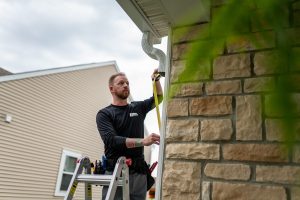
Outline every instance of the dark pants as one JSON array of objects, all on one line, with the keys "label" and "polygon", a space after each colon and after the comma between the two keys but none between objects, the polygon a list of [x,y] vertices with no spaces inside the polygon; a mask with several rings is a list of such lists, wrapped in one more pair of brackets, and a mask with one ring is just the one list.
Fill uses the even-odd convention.
[{"label": "dark pants", "polygon": [[[144,200],[146,199],[147,187],[147,181],[146,176],[145,174],[131,173],[133,174],[129,174],[129,186],[130,200]],[[117,187],[117,188],[114,200],[123,200],[122,195],[123,197],[122,188],[123,187]],[[108,190],[108,186],[103,186],[102,193],[102,200],[105,200],[106,195]],[[112,174],[112,172],[106,172],[106,174]]]}]

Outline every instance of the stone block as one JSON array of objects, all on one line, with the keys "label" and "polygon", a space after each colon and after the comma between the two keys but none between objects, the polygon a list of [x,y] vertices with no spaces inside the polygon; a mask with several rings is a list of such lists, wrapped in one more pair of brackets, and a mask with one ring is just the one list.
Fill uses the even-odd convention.
[{"label": "stone block", "polygon": [[172,99],[168,101],[167,108],[167,116],[170,117],[187,116],[188,116],[188,99]]},{"label": "stone block", "polygon": [[290,44],[295,45],[300,44],[300,28],[298,27],[293,28],[287,29],[285,34],[286,34]]},{"label": "stone block", "polygon": [[264,102],[265,106],[265,115],[268,117],[283,117],[284,113],[281,111],[279,107],[273,105],[279,104],[281,99],[284,97],[277,95],[266,95],[265,98]]},{"label": "stone block", "polygon": [[199,160],[203,159],[207,160],[219,160],[220,158],[220,147],[218,144],[214,144],[194,143],[184,143],[186,144],[180,143],[172,143],[166,145],[166,149],[165,152],[166,158],[182,159]]},{"label": "stone block", "polygon": [[287,74],[279,76],[278,83],[278,85],[284,87],[286,91],[288,91],[295,92],[300,91],[300,83],[299,85],[300,79],[300,74],[294,74],[290,73],[292,74]]},{"label": "stone block", "polygon": [[207,95],[222,94],[237,94],[241,93],[241,84],[240,80],[231,80],[229,81],[218,81],[208,82],[205,84],[205,88]]},{"label": "stone block", "polygon": [[166,141],[169,142],[179,141],[184,142],[194,142],[198,141],[199,133],[199,121],[194,119],[189,119],[191,120],[168,120],[167,124],[166,133]]},{"label": "stone block", "polygon": [[165,200],[175,200],[192,199],[200,199],[200,193],[195,193],[183,192],[173,191],[173,193],[169,192],[170,193],[165,193],[168,191],[165,189],[163,189],[162,194],[162,199]]},{"label": "stone block", "polygon": [[293,10],[300,10],[300,1],[294,1],[292,4]]},{"label": "stone block", "polygon": [[265,121],[266,135],[266,139],[269,141],[279,141],[281,142],[290,140],[295,141],[300,141],[300,121],[298,120],[290,121],[292,120],[276,119],[268,119],[268,117]]},{"label": "stone block", "polygon": [[[230,9],[230,3],[225,5],[216,7],[212,7],[212,11],[211,30],[211,37],[214,38],[226,38],[227,36],[227,31],[224,32],[223,29],[221,31],[220,26],[224,26],[224,24],[231,24],[232,22],[232,18],[228,17],[224,17],[223,11],[226,10]],[[235,25],[231,27],[233,33],[234,32],[236,34],[247,33],[250,31],[249,20],[245,18],[239,18],[239,20],[235,20]]]},{"label": "stone block", "polygon": [[300,200],[300,187],[292,187],[291,190],[291,200]]},{"label": "stone block", "polygon": [[223,156],[224,160],[245,161],[267,162],[286,162],[288,161],[288,157],[287,153],[284,149],[283,146],[275,144],[225,144],[224,143],[222,153],[223,151]]},{"label": "stone block", "polygon": [[211,2],[212,6],[219,6],[224,4],[229,1],[227,0],[212,0],[212,4]]},{"label": "stone block", "polygon": [[265,19],[265,18],[261,10],[254,10],[253,13],[254,14],[250,16],[251,29],[253,32],[269,30],[272,30],[273,28],[272,24],[269,23],[269,20]]},{"label": "stone block", "polygon": [[186,27],[186,26],[173,29],[172,41],[173,45],[174,43],[189,42],[197,40],[207,39],[209,36],[209,24],[207,23],[203,24],[200,24]]},{"label": "stone block", "polygon": [[173,61],[172,63],[170,75],[170,82],[173,83],[178,81],[178,78],[179,76],[183,71],[185,67],[186,62],[183,60],[179,60],[181,61]]},{"label": "stone block", "polygon": [[[265,115],[268,117],[284,117],[288,116],[289,117],[293,116],[298,117],[300,116],[300,93],[293,93],[289,96],[287,95],[289,94],[284,91],[280,91],[283,92],[278,94],[280,95],[267,95],[266,94],[264,103],[265,109]],[[284,108],[280,105],[285,105]],[[292,106],[288,107],[286,105],[290,105]]]},{"label": "stone block", "polygon": [[256,52],[254,56],[254,73],[257,75],[264,75],[281,73],[287,70],[280,64],[280,56],[278,51],[263,51],[261,52]]},{"label": "stone block", "polygon": [[216,79],[221,79],[239,77],[250,77],[251,73],[250,62],[250,54],[235,54],[233,55],[225,56],[221,56],[216,58],[213,63],[213,78]]},{"label": "stone block", "polygon": [[207,163],[204,169],[204,173],[207,177],[220,179],[229,180],[243,180],[245,181],[250,179],[251,172],[250,167],[249,165],[241,164],[235,164],[211,163]]},{"label": "stone block", "polygon": [[176,44],[172,45],[172,60],[179,60],[186,59],[186,54],[189,48],[190,48],[190,44],[188,43],[183,43],[181,44]]},{"label": "stone block", "polygon": [[232,121],[229,119],[211,119],[207,120],[202,120],[201,123],[201,132],[200,130],[201,140],[204,141],[225,140],[230,140],[232,136],[233,132],[232,125]]},{"label": "stone block", "polygon": [[266,139],[269,141],[284,141],[283,135],[283,131],[282,120],[276,119],[266,119],[265,121],[266,135]]},{"label": "stone block", "polygon": [[244,91],[245,93],[260,92],[267,92],[274,91],[275,87],[275,78],[271,77],[261,77],[257,78],[253,78],[245,79],[244,86]]},{"label": "stone block", "polygon": [[[293,152],[293,158],[292,159],[294,163],[300,163],[300,146],[298,145],[294,145]],[[298,133],[300,133],[299,131]]]},{"label": "stone block", "polygon": [[[223,40],[217,39],[213,39],[215,40],[209,39],[205,40],[198,40],[193,42],[174,44],[172,47],[172,60],[184,60],[188,58],[190,53],[193,52],[197,51],[202,52],[202,50],[206,49],[208,52],[208,48],[211,52],[214,52],[219,55],[223,54],[224,50],[224,45],[222,41]],[[205,58],[208,56],[207,52],[205,53],[199,54],[198,58],[199,57]]]},{"label": "stone block", "polygon": [[200,199],[200,190],[201,168],[201,164],[196,162],[175,161],[165,160],[164,165],[163,182],[162,186],[163,194],[163,199],[174,199],[178,200],[187,198],[188,199]]},{"label": "stone block", "polygon": [[[263,9],[255,9],[257,10],[253,10],[253,12],[251,16],[251,30],[254,32],[261,31],[270,30],[274,29],[274,25],[271,24],[269,19],[267,18],[269,17],[265,12],[264,14]],[[281,25],[286,28],[289,27],[289,12],[288,8],[282,8],[281,13],[280,20],[282,20]]]},{"label": "stone block", "polygon": [[290,70],[294,72],[299,72],[300,70],[300,57],[299,59],[300,52],[300,48],[293,48],[292,53],[293,58],[293,62],[292,66]]},{"label": "stone block", "polygon": [[294,11],[293,14],[293,26],[300,26],[300,10],[296,10],[298,11]]},{"label": "stone block", "polygon": [[211,183],[207,181],[203,181],[202,184],[202,200],[211,200],[210,195],[211,197]]},{"label": "stone block", "polygon": [[300,174],[300,167],[298,166],[256,166],[256,181],[259,182],[268,182],[284,184],[299,184],[300,182],[300,178],[299,180]]},{"label": "stone block", "polygon": [[233,53],[250,51],[257,50],[273,48],[275,47],[275,33],[272,31],[266,31],[262,32],[249,34],[245,34],[231,37],[227,40],[227,47],[228,53]]},{"label": "stone block", "polygon": [[248,95],[246,96],[237,96],[236,99],[236,139],[245,141],[250,140],[261,140],[262,138],[262,108],[260,96],[256,95]]},{"label": "stone block", "polygon": [[269,199],[276,200],[286,200],[287,198],[286,191],[285,193],[285,188],[280,186],[272,186],[262,185],[250,184],[230,183],[214,182],[213,184],[212,199],[217,200],[242,200],[240,199],[247,200],[265,200]]},{"label": "stone block", "polygon": [[205,59],[201,61],[199,59],[199,66],[194,69],[193,74],[192,74],[188,77],[183,77],[183,81],[181,75],[187,66],[188,67],[186,64],[186,60],[174,61],[171,69],[171,78],[170,76],[171,83],[184,82],[193,82],[198,81],[205,80],[209,79],[211,71],[211,65],[209,60],[207,59]]},{"label": "stone block", "polygon": [[170,90],[170,96],[173,97],[182,97],[195,96],[199,96],[203,94],[202,90],[203,84],[204,83],[186,83],[182,84],[172,84]]},{"label": "stone block", "polygon": [[191,98],[190,101],[189,109],[190,115],[194,115],[211,116],[223,115],[232,114],[232,97],[228,96],[209,96],[207,97]]}]

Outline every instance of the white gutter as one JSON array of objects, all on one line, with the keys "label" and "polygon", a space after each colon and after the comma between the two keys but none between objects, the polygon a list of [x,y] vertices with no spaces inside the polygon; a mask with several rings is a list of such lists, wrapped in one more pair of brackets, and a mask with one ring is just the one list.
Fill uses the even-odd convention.
[{"label": "white gutter", "polygon": [[161,39],[158,39],[155,37],[149,32],[145,32],[143,33],[142,42],[142,47],[145,53],[153,59],[155,59],[159,61],[159,63],[158,72],[159,72],[161,76],[165,76],[166,57],[165,53],[161,50],[153,47],[154,43],[160,43]]}]

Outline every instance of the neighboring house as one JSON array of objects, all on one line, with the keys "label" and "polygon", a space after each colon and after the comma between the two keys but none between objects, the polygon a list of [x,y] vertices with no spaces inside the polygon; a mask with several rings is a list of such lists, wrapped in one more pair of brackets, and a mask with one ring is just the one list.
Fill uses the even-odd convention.
[{"label": "neighboring house", "polygon": [[[275,71],[268,70],[264,64],[264,60],[277,49],[276,32],[268,28],[260,30],[255,27],[254,21],[245,24],[245,32],[238,39],[238,44],[227,41],[218,58],[207,64],[210,76],[200,77],[196,80],[182,84],[178,82],[177,77],[184,67],[186,59],[184,54],[193,41],[201,39],[205,41],[210,35],[200,35],[203,28],[208,27],[213,22],[215,11],[224,4],[225,0],[215,0],[209,5],[201,4],[208,1],[184,0],[117,0],[120,5],[143,33],[149,32],[156,41],[163,37],[168,35],[168,49],[165,70],[165,94],[174,86],[179,88],[173,98],[164,102],[162,135],[156,191],[156,199],[173,200],[189,199],[193,200],[246,199],[268,199],[293,200],[300,199],[300,190],[299,186],[300,174],[300,153],[298,144],[290,153],[283,151],[281,134],[276,118],[281,118],[265,107],[268,96],[276,86],[278,75]],[[286,31],[290,34],[289,40],[294,46],[294,50],[299,52],[300,38],[300,1],[291,1],[288,11]],[[247,37],[254,36],[264,33],[267,29],[272,37],[268,38],[272,42],[256,48]],[[295,79],[299,81],[300,69],[294,71]],[[261,86],[268,82],[270,86],[267,91]],[[191,28],[187,34],[181,35],[187,27]],[[300,113],[299,104],[295,108],[299,117]],[[300,103],[299,93],[294,96]],[[190,8],[194,8],[199,12],[190,12]],[[300,132],[300,125],[296,131]]]},{"label": "neighboring house", "polygon": [[0,67],[0,76],[11,75],[12,73]]},{"label": "neighboring house", "polygon": [[[88,156],[93,163],[104,154],[104,147],[96,126],[96,115],[99,109],[111,104],[111,95],[108,88],[108,78],[119,70],[115,61],[108,62],[96,63],[14,74],[0,77],[0,199],[7,200],[23,199],[22,200],[62,199],[74,170],[77,158]],[[83,199],[83,184],[79,184],[75,194],[76,199]],[[101,188],[93,186],[93,195],[99,199]],[[149,148],[145,154],[149,161],[150,155]]]}]

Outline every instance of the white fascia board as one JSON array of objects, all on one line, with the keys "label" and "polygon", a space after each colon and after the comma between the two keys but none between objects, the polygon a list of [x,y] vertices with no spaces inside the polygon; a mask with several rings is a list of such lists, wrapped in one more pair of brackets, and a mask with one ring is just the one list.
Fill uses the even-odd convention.
[{"label": "white fascia board", "polygon": [[68,72],[86,69],[94,68],[99,67],[103,67],[111,65],[115,66],[117,72],[120,72],[120,70],[116,62],[117,61],[105,61],[107,62],[103,62],[86,64],[77,65],[65,67],[55,68],[43,70],[34,71],[21,73],[11,74],[13,75],[0,76],[0,83],[3,82],[28,78],[46,75],[59,73]]},{"label": "white fascia board", "polygon": [[116,0],[122,8],[142,32],[151,32],[155,37],[160,38],[161,38],[160,34],[154,29],[151,23],[147,17],[146,17],[141,9],[134,0]]}]

